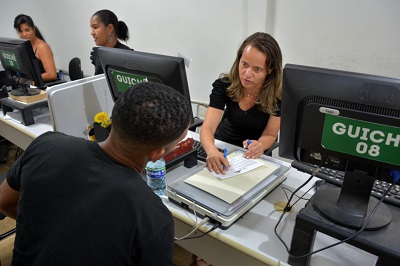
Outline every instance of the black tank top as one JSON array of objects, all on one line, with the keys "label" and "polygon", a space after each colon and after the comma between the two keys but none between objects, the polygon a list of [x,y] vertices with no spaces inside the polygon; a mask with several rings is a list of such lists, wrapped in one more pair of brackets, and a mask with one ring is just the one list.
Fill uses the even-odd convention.
[{"label": "black tank top", "polygon": [[40,71],[42,74],[46,72],[45,71],[42,61],[38,58],[36,56],[37,47],[34,52],[35,52],[35,56],[39,66]]}]

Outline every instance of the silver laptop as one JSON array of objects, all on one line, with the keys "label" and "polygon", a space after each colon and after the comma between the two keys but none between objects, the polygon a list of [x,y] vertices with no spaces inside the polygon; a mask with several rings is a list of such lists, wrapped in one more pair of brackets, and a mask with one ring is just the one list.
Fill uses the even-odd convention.
[{"label": "silver laptop", "polygon": [[[170,201],[194,213],[201,218],[208,217],[211,222],[218,223],[223,230],[229,227],[275,188],[285,180],[290,169],[290,164],[273,158],[268,156],[263,156],[259,159],[277,166],[273,172],[268,172],[264,178],[252,188],[231,203],[229,203],[214,195],[184,181],[196,175],[201,171],[204,171],[205,164],[201,162],[199,166],[192,169],[188,169],[184,176],[168,176],[169,182],[167,186],[167,193]],[[239,149],[232,152],[244,152]],[[252,174],[251,170],[248,174]]]}]

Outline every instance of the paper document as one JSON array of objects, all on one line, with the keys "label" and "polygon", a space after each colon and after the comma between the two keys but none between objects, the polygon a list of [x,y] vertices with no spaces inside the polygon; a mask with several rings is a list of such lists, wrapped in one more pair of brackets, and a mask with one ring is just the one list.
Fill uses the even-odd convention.
[{"label": "paper document", "polygon": [[256,168],[260,167],[264,164],[263,163],[254,159],[247,159],[241,156],[237,156],[233,158],[228,160],[231,166],[229,170],[227,170],[225,175],[221,174],[217,174],[214,172],[211,173],[216,177],[220,179],[225,179],[233,177],[238,175],[243,174]]},{"label": "paper document", "polygon": [[[257,163],[261,163],[261,166],[226,179],[220,179],[212,174],[206,168],[183,181],[221,199],[230,204],[244,195],[254,188],[258,184],[265,179],[271,176],[276,170],[280,168],[280,165],[279,165],[260,158],[256,159]],[[228,156],[229,161],[237,157],[242,158],[243,152],[238,151],[233,153]],[[242,159],[236,159],[240,161]]]}]

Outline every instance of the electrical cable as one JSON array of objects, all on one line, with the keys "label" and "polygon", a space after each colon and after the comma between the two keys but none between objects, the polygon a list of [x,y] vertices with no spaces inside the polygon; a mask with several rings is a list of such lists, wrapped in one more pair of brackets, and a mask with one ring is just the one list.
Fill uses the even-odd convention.
[{"label": "electrical cable", "polygon": [[[291,193],[293,193],[293,191],[286,187],[282,187],[283,192],[284,191],[287,201],[289,198],[288,194],[287,196],[286,190],[290,192]],[[303,196],[299,196],[296,194],[295,196],[300,199],[304,200],[308,200],[307,201],[311,199],[312,198],[304,198]],[[314,184],[311,188],[311,189],[314,188],[315,186]],[[310,189],[308,190],[306,191],[308,192]],[[292,207],[294,205],[293,203]]]},{"label": "electrical cable", "polygon": [[[364,225],[354,234],[342,240],[327,246],[311,252],[301,255],[296,256],[296,255],[291,254],[289,248],[277,232],[277,228],[281,221],[284,215],[288,210],[286,210],[289,205],[292,198],[293,198],[293,194],[288,202],[287,207],[285,207],[284,211],[281,215],[274,229],[275,234],[284,246],[288,254],[292,258],[303,258],[312,255],[340,244],[345,243],[354,238],[363,232],[368,225],[376,211],[388,193],[392,188],[396,182],[400,179],[400,171],[392,171],[392,175],[394,176],[394,181],[386,190],[381,198],[378,202],[374,207]],[[306,182],[302,184],[302,185],[292,193],[295,193],[302,187],[309,182],[310,178],[311,178],[318,172],[320,167],[324,164],[322,163],[314,172]]]},{"label": "electrical cable", "polygon": [[200,223],[195,226],[192,231],[191,231],[186,235],[182,237],[175,237],[175,240],[183,240],[185,239],[196,231],[197,231],[198,228],[208,222],[209,222],[210,219],[207,217],[206,217],[201,221],[200,222]]},{"label": "electrical cable", "polygon": [[[286,244],[280,236],[277,231],[277,229],[285,214],[290,211],[292,207],[290,204],[293,198],[296,193],[313,179],[316,174],[320,171],[320,167],[324,164],[327,159],[327,157],[325,156],[321,158],[321,162],[319,166],[316,169],[310,176],[306,181],[293,191],[286,205],[283,210],[283,211],[278,220],[274,228],[274,232],[277,237],[282,243],[285,247],[289,254],[289,250]],[[303,194],[302,197],[310,190],[315,186],[313,186]],[[298,201],[294,202],[297,203],[297,202]]]},{"label": "electrical cable", "polygon": [[207,231],[202,234],[197,236],[189,237],[188,237],[180,240],[186,240],[199,238],[204,236],[218,228],[220,225],[219,223],[215,223],[213,227]]},{"label": "electrical cable", "polygon": [[367,220],[361,228],[354,234],[353,235],[342,240],[327,246],[306,254],[296,256],[290,253],[290,252],[285,243],[285,246],[289,256],[293,258],[301,258],[309,256],[322,251],[338,245],[344,243],[345,243],[354,238],[363,232],[371,220],[373,216],[387,194],[392,188],[394,184],[393,182],[390,187],[386,190],[382,197],[375,206],[371,212]]}]

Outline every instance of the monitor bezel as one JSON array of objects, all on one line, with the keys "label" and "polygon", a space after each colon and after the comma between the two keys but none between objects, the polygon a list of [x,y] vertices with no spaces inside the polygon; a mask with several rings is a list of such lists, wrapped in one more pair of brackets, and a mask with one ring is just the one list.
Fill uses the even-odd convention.
[{"label": "monitor bezel", "polygon": [[[320,106],[329,107],[333,107],[340,110],[341,114],[347,117],[356,119],[363,118],[363,120],[371,122],[383,122],[396,126],[394,118],[400,119],[400,117],[390,117],[385,113],[391,113],[400,114],[400,79],[338,70],[291,64],[286,64],[283,71],[283,75],[280,138],[279,156],[300,161],[311,161],[304,157],[304,153],[300,143],[301,141],[297,133],[303,129],[310,130],[318,130],[315,126],[311,127],[310,123],[315,123],[321,121],[312,121],[307,125],[302,125],[302,110],[306,110],[303,103],[310,96],[324,97],[327,101]],[[328,153],[340,159],[340,163],[336,163],[332,161],[325,163],[331,168],[340,170],[344,170],[348,160],[365,161],[378,164],[379,166],[400,169],[400,165],[393,165],[382,162],[370,161],[364,158],[359,158],[346,154],[328,150],[321,147],[317,151],[323,153]],[[385,114],[372,114],[367,111],[359,110],[353,110],[354,105],[363,106],[366,110],[374,108]],[[340,107],[332,105],[332,100],[343,103],[345,105]],[[313,137],[311,144],[315,146],[319,139]],[[316,104],[320,104],[309,101],[307,105]],[[317,164],[316,160],[311,162]],[[382,90],[382,86],[386,87]]]},{"label": "monitor bezel", "polygon": [[6,65],[1,55],[0,58],[2,65],[5,71],[9,71],[10,75],[14,75],[17,71],[22,78],[33,81],[35,86],[39,88],[44,88],[45,86],[44,80],[43,80],[37,59],[34,52],[30,40],[18,39],[12,38],[0,37],[0,49],[2,48],[6,50],[14,52],[18,58],[17,60],[22,65],[19,71]]},{"label": "monitor bezel", "polygon": [[[99,56],[114,103],[122,93],[118,90],[117,85],[114,81],[112,73],[113,70],[148,77],[150,81],[163,83],[173,88],[185,96],[189,103],[191,102],[190,94],[186,72],[184,60],[183,58],[159,54],[149,53],[137,51],[105,47],[99,47],[98,52]],[[193,123],[193,113],[191,109],[192,114],[191,123]]]}]

